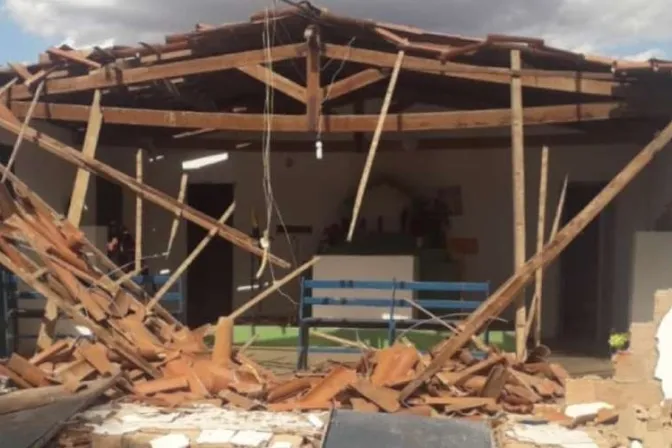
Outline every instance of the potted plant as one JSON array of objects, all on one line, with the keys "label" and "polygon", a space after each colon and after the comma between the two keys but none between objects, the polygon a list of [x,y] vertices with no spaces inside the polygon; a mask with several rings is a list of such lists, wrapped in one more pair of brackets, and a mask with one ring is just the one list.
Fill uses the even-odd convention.
[{"label": "potted plant", "polygon": [[610,336],[608,341],[610,348],[612,358],[612,362],[618,362],[619,358],[629,353],[630,335],[629,333],[620,333],[612,332]]}]

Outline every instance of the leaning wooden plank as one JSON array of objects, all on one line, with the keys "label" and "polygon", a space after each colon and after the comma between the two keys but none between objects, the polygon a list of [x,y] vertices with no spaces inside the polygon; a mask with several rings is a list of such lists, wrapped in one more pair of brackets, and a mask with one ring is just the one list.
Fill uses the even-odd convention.
[{"label": "leaning wooden plank", "polygon": [[75,307],[67,302],[61,297],[41,282],[34,280],[27,272],[20,268],[4,255],[0,253],[0,264],[16,275],[36,292],[43,296],[48,300],[53,300],[65,314],[69,317],[77,324],[88,328],[103,342],[110,348],[116,351],[146,373],[153,377],[160,377],[159,373],[152,365],[147,362],[137,353],[135,349],[124,342],[110,332],[79,312]]},{"label": "leaning wooden plank", "polygon": [[[151,311],[154,307],[189,267],[191,264],[205,248],[214,237],[217,229],[213,227],[181,264],[171,275],[168,280],[148,303],[146,307],[147,311]],[[233,202],[222,215],[217,222],[219,224],[224,224],[231,216],[235,209],[235,202]]]},{"label": "leaning wooden plank", "polygon": [[[547,187],[548,179],[548,162],[549,150],[547,146],[542,147],[538,208],[536,252],[541,253],[545,239]],[[541,299],[543,288],[543,269],[538,269],[535,275],[535,286],[533,298],[530,308],[530,314],[525,329],[524,338],[527,342],[530,330],[528,326],[531,320],[536,323],[535,327],[534,342],[535,346],[541,345]]]},{"label": "leaning wooden plank", "polygon": [[380,69],[370,68],[362,71],[343,79],[334,82],[328,86],[323,88],[324,101],[333,100],[370,85],[389,77],[389,72]]},{"label": "leaning wooden plank", "polygon": [[2,86],[0,86],[0,98],[14,85],[18,82],[19,78],[15,77],[10,80],[10,81],[6,83]]},{"label": "leaning wooden plank", "polygon": [[365,380],[361,380],[352,385],[352,386],[357,392],[375,404],[386,412],[393,413],[399,410],[400,406],[398,398],[399,396],[399,392],[389,388],[381,386],[375,386]]},{"label": "leaning wooden plank", "polygon": [[356,196],[349,228],[346,241],[351,242],[358,222],[359,213],[368,182],[369,177],[383,130],[384,125],[397,81],[402,62],[405,55],[403,50],[398,52],[397,58],[384,99],[379,118],[368,153]]},{"label": "leaning wooden plank", "polygon": [[8,63],[9,67],[13,70],[16,75],[20,77],[24,81],[32,77],[32,75],[28,70],[25,65],[17,63],[10,63],[12,62]]},{"label": "leaning wooden plank", "polygon": [[492,318],[502,313],[511,303],[524,286],[531,281],[536,270],[548,266],[577,236],[653,159],[672,139],[672,121],[663,130],[610,181],[608,185],[551,240],[545,246],[542,252],[534,256],[463,322],[463,331],[451,337],[427,368],[426,368],[402,390],[401,400],[407,399],[422,384],[438,372],[442,367],[459,349],[463,347],[476,332]]},{"label": "leaning wooden plank", "polygon": [[[167,248],[165,253],[166,259],[170,255],[174,241],[176,237],[179,226],[181,216],[178,212],[173,220],[169,237]],[[188,183],[188,174],[183,173],[181,177],[180,184],[180,188],[178,193],[177,200],[179,203],[183,203],[186,195],[186,191]]]},{"label": "leaning wooden plank", "polygon": [[296,269],[283,278],[274,283],[268,288],[237,309],[228,316],[232,319],[235,320],[249,310],[276,291],[297,277],[305,271],[315,265],[320,259],[320,257],[313,257],[313,258]]},{"label": "leaning wooden plank", "polygon": [[[135,270],[141,270],[142,266],[143,219],[143,201],[141,196],[137,194],[136,198],[135,221],[136,224],[135,229]],[[143,153],[142,149],[138,149],[136,153],[136,180],[139,184],[143,184]]]},{"label": "leaning wooden plank", "polygon": [[[98,144],[98,140],[102,123],[102,115],[100,107],[101,94],[100,90],[95,90],[92,103],[82,150],[82,154],[87,157],[94,158]],[[78,168],[73,189],[67,217],[70,222],[76,227],[80,227],[81,219],[90,178],[90,172],[84,169]]]},{"label": "leaning wooden plank", "polygon": [[[82,155],[79,151],[37,131],[28,127],[25,131],[25,139],[52,154],[79,167],[89,171],[128,188],[145,199],[173,213],[180,211],[185,218],[207,230],[216,228],[219,236],[244,249],[258,256],[263,256],[264,251],[260,249],[252,238],[241,232],[224,224],[217,223],[217,221],[205,214],[177,201],[170,196],[146,185],[140,184],[133,178],[97,160]],[[0,119],[0,127],[18,135],[22,129],[14,123]],[[281,267],[290,267],[289,263],[269,253],[269,261]]]},{"label": "leaning wooden plank", "polygon": [[[7,164],[8,169],[12,170],[11,169],[23,141],[25,131],[29,128],[29,124],[44,85],[44,83],[40,83],[37,88],[34,95],[33,100],[32,100],[27,114],[24,118],[23,124],[17,134],[16,132],[17,137],[15,142]],[[4,183],[6,179],[6,175],[2,175],[1,182]]]}]

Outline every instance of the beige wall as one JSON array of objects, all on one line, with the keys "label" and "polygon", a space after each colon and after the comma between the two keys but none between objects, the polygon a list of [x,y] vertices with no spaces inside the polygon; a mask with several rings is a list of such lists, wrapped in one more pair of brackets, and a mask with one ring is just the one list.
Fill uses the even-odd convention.
[{"label": "beige wall", "polygon": [[[377,158],[374,173],[394,176],[421,191],[443,186],[461,185],[465,215],[453,219],[453,235],[478,237],[481,253],[466,260],[466,280],[490,280],[495,287],[511,275],[513,262],[512,249],[511,175],[510,153],[506,150],[453,150],[428,152],[380,153]],[[272,176],[275,197],[286,223],[313,226],[313,235],[294,238],[296,256],[300,261],[309,257],[315,249],[323,228],[338,216],[340,202],[356,187],[364,161],[363,154],[329,154],[329,145],[325,142],[325,158],[319,162],[311,153],[272,156]],[[632,241],[635,230],[648,230],[662,208],[672,197],[672,181],[667,180],[667,156],[656,162],[615,201],[613,211],[615,218],[615,242],[612,273],[614,279],[612,315],[620,326],[627,325],[629,312]],[[549,226],[564,176],[568,173],[571,181],[608,181],[638,151],[637,147],[551,147],[549,185]],[[262,162],[260,153],[231,153],[229,161],[191,173],[190,182],[234,182],[237,208],[234,218],[236,228],[249,232],[251,208],[255,208],[263,224],[264,204],[261,181]],[[63,208],[72,187],[75,170],[50,155],[26,145],[17,161],[17,173],[33,188],[59,210]],[[146,164],[145,179],[148,184],[172,195],[177,194],[184,152],[171,151],[161,160]],[[165,251],[171,220],[169,213],[149,203],[145,208],[144,253],[149,255]],[[534,248],[540,151],[535,147],[527,150],[527,183],[528,253]],[[556,332],[558,268],[553,264],[545,275],[544,331],[548,337]],[[135,169],[135,155],[132,149],[101,147],[98,154],[99,158],[130,174]],[[175,268],[186,255],[186,231],[182,224],[170,259],[151,259],[150,264],[154,270]],[[234,285],[248,285],[250,273],[249,255],[241,249],[234,249]],[[282,315],[292,312],[292,305],[279,295],[270,299],[264,310]],[[126,192],[124,204],[124,219],[129,228],[134,228],[135,198]],[[276,235],[272,252],[287,259],[293,259],[282,235]],[[235,307],[250,297],[250,292],[233,293]],[[90,217],[95,210],[93,183],[87,201]],[[296,298],[298,287],[292,285],[284,291]],[[293,165],[286,164],[289,156],[293,161]],[[197,154],[189,152],[190,159]]]}]

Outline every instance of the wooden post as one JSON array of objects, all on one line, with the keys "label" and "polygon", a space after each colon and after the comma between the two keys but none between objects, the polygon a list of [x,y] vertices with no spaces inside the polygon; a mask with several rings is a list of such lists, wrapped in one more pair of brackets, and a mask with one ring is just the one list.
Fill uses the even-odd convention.
[{"label": "wooden post", "polygon": [[[512,143],[513,198],[514,232],[514,273],[524,264],[526,259],[526,233],[525,210],[525,173],[524,150],[523,119],[522,86],[520,77],[521,61],[519,50],[511,50],[511,68],[512,72],[511,85],[511,121]],[[525,293],[523,289],[518,300],[515,320],[516,352],[517,358],[522,361],[526,352],[526,343],[524,331],[526,322],[526,312]]]},{"label": "wooden post", "polygon": [[[143,221],[143,203],[141,195],[136,195],[136,215],[135,238],[135,270],[141,270],[142,260],[142,243]],[[136,180],[139,184],[143,184],[143,149],[138,149],[136,153]]]},{"label": "wooden post", "polygon": [[[179,212],[175,214],[175,217],[172,223],[171,230],[165,255],[167,259],[171,252],[173,243],[178,231],[181,215]],[[188,174],[183,173],[181,177],[180,186],[177,199],[179,203],[183,203],[186,195],[186,191],[188,183]]]},{"label": "wooden post", "polygon": [[[95,90],[93,99],[83,146],[82,153],[85,157],[95,158],[102,121],[102,115],[100,107],[101,94],[99,90]],[[68,212],[68,220],[76,227],[80,227],[82,215],[90,178],[90,172],[78,167]]]},{"label": "wooden post", "polygon": [[347,237],[347,241],[351,243],[357,223],[359,213],[373,163],[382,132],[398,77],[405,53],[402,49],[398,53],[394,68],[388,86],[372,141],[369,150],[359,185],[353,208],[353,212]]},{"label": "wooden post", "polygon": [[400,395],[400,400],[405,400],[421,385],[439,371],[449,359],[469,341],[491,318],[499,315],[511,304],[519,293],[533,278],[534,272],[538,269],[543,269],[556,259],[562,252],[654,158],[672,139],[672,121],[618,173],[590,203],[570,221],[563,228],[558,234],[545,245],[541,253],[535,255],[498,289],[462,323],[462,331],[454,335],[444,343],[430,364],[403,389]]},{"label": "wooden post", "polygon": [[234,333],[234,320],[229,317],[220,317],[217,324],[215,332],[215,339],[212,354],[212,361],[219,365],[227,366],[232,357]]},{"label": "wooden post", "polygon": [[319,38],[317,30],[314,26],[309,26],[306,30],[306,35],[308,46],[308,51],[306,57],[306,114],[309,131],[314,132],[318,131],[319,127],[320,111],[322,100],[322,93],[320,75],[320,55]]},{"label": "wooden post", "polygon": [[313,257],[311,260],[305,263],[278,281],[273,283],[270,287],[263,291],[230,314],[229,317],[233,320],[239,317],[283,286],[317,263],[321,259],[318,257]]},{"label": "wooden post", "polygon": [[[168,280],[150,301],[147,305],[146,310],[150,311],[168,291],[196,258],[205,248],[209,242],[213,239],[217,232],[217,228],[213,227],[208,233],[187,257],[177,269],[173,272]],[[224,223],[228,220],[235,209],[235,201],[228,208],[220,218],[219,217],[218,223]]]},{"label": "wooden post", "polygon": [[[526,341],[531,331],[533,322],[537,322],[537,327],[534,331],[539,333],[538,339],[540,340],[541,328],[541,294],[535,294],[530,308],[532,311],[537,310],[536,314],[532,312],[528,317],[525,329]],[[568,182],[568,177],[566,176],[556,209],[555,218],[549,240],[553,240],[558,232],[559,224],[563,209]],[[541,250],[537,250],[537,254],[541,253]]]},{"label": "wooden post", "polygon": [[[536,249],[536,253],[541,253],[545,240],[545,228],[546,208],[547,194],[549,149],[546,145],[542,149],[538,205],[538,219]],[[543,269],[538,269],[535,275],[535,288],[532,305],[530,309],[530,313],[535,323],[534,343],[537,347],[541,342],[541,304],[543,285]],[[526,327],[525,340],[527,340],[528,332]]]}]

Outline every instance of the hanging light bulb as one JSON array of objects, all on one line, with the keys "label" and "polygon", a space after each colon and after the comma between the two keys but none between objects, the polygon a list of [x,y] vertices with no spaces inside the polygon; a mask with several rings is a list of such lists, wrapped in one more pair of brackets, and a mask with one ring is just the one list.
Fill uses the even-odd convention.
[{"label": "hanging light bulb", "polygon": [[316,154],[316,158],[320,161],[323,157],[323,144],[321,140],[317,140],[315,143]]}]

